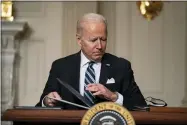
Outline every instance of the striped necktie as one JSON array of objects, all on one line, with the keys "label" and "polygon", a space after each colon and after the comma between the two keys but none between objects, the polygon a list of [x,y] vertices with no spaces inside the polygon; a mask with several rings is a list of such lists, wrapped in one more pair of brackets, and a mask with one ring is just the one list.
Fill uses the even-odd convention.
[{"label": "striped necktie", "polygon": [[93,66],[94,62],[89,62],[89,64],[85,73],[85,77],[84,92],[84,96],[88,102],[90,102],[93,106],[94,104],[94,100],[95,98],[90,91],[86,90],[87,85],[91,83],[96,83],[95,76],[95,72]]}]

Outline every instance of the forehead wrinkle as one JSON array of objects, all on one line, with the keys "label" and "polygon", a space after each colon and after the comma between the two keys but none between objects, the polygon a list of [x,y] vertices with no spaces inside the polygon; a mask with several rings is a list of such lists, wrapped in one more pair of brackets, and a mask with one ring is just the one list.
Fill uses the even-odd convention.
[{"label": "forehead wrinkle", "polygon": [[[100,35],[94,34],[95,33],[91,31],[94,31],[97,27],[99,25],[104,24],[103,26],[105,27],[105,31],[106,29],[106,25],[102,22],[98,21],[81,21],[82,31],[82,35],[81,36],[85,38],[90,40],[91,39],[98,38],[96,39],[100,38],[100,39],[106,36]],[[107,33],[106,35],[107,38]]]}]

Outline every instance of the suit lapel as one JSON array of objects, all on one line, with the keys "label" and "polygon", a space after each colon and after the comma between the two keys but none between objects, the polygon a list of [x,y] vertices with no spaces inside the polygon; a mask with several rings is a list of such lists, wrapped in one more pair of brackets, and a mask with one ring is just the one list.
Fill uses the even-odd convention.
[{"label": "suit lapel", "polygon": [[71,81],[69,83],[79,92],[80,91],[79,88],[79,84],[80,70],[80,53],[79,51],[76,55],[75,53],[75,56],[72,61],[71,63],[73,63],[73,66],[72,64],[70,69],[74,69],[70,71],[71,73],[70,72],[71,76],[69,79]]},{"label": "suit lapel", "polygon": [[111,74],[110,73],[111,69],[110,71],[111,68],[111,65],[107,59],[106,53],[103,57],[102,61],[101,62],[101,69],[99,82],[102,84],[106,84],[108,77],[109,79]]}]

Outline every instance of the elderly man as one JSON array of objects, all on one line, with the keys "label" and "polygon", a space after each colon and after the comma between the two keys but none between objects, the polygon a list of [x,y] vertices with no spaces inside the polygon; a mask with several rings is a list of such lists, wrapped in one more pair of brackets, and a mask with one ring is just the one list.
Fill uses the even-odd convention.
[{"label": "elderly man", "polygon": [[52,67],[50,71],[49,77],[45,87],[43,93],[37,106],[41,106],[43,105],[52,107],[56,106],[60,106],[66,109],[77,109],[79,108],[68,104],[60,103],[57,101],[47,97],[52,97],[58,99],[63,99],[78,104],[82,104],[80,100],[79,100],[69,91],[60,84],[58,82],[56,78],[58,78],[66,82],[79,92],[89,103],[93,105],[104,101],[108,101],[115,102],[126,107],[126,108],[130,109],[134,106],[146,106],[146,103],[142,94],[139,88],[134,80],[133,72],[131,68],[130,62],[125,59],[117,57],[108,53],[105,53],[107,42],[107,26],[106,19],[101,15],[93,13],[89,13],[84,15],[77,23],[77,27],[76,40],[81,49],[78,53],[59,59],[53,62]]}]

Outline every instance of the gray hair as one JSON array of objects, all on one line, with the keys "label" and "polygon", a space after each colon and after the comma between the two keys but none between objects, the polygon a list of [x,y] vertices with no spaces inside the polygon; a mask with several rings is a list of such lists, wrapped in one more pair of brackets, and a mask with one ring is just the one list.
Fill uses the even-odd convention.
[{"label": "gray hair", "polygon": [[101,14],[92,13],[88,13],[84,15],[82,15],[84,16],[80,18],[77,22],[77,33],[78,35],[82,35],[82,31],[84,28],[83,22],[89,21],[102,22],[105,24],[106,28],[106,35],[107,33],[107,21],[104,16],[100,15]]}]

